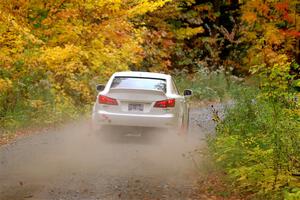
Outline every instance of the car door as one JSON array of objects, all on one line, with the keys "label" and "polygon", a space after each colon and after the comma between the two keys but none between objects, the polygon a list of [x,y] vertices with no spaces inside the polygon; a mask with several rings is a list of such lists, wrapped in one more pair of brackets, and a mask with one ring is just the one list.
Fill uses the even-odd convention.
[{"label": "car door", "polygon": [[178,126],[181,126],[183,122],[184,124],[186,119],[186,114],[187,110],[185,97],[179,94],[179,92],[177,88],[173,79],[171,79],[171,91],[176,97],[176,103],[178,103],[177,107],[176,108],[177,115],[178,121]]}]

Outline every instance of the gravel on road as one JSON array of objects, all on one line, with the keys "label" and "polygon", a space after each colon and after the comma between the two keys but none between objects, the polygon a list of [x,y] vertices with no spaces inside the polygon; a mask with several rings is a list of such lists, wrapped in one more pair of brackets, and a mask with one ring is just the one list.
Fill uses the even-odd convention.
[{"label": "gravel on road", "polygon": [[[205,135],[214,132],[214,126],[210,108],[199,108],[190,110],[190,133],[186,138],[173,132],[147,130],[138,128],[132,129],[120,128],[111,132],[95,134],[90,133],[88,123],[84,122],[75,122],[58,129],[20,138],[10,144],[0,147],[0,200],[94,200],[98,199],[105,200],[125,199],[132,200],[156,200],[165,199],[176,200],[201,199],[201,194],[195,196],[197,178],[199,172],[194,161],[185,155],[197,148],[205,147]],[[198,165],[204,164],[201,159],[197,161]]]}]

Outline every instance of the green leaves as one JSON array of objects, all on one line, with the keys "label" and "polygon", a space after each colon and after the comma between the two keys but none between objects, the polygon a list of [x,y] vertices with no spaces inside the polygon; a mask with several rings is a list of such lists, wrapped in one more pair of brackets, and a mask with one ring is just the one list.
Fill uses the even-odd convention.
[{"label": "green leaves", "polygon": [[[217,135],[210,145],[216,161],[230,176],[235,186],[239,191],[249,193],[254,193],[258,198],[277,199],[289,198],[289,191],[299,188],[300,181],[299,178],[293,176],[299,170],[300,156],[300,130],[299,115],[294,107],[290,105],[286,105],[269,97],[263,98],[258,98],[257,96],[265,95],[264,91],[251,88],[243,88],[236,91],[234,98],[235,103],[233,107],[228,109],[225,114],[225,118],[217,127]],[[276,88],[274,82],[274,90],[272,96],[277,95],[276,98],[281,98],[282,96],[279,91],[283,88]],[[291,196],[299,194],[292,193]],[[277,71],[274,76],[278,76]]]}]

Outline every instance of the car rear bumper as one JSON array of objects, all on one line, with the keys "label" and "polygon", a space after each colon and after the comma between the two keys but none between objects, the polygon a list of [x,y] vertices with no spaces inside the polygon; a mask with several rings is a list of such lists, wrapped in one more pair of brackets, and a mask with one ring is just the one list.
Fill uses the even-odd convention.
[{"label": "car rear bumper", "polygon": [[158,115],[136,114],[128,113],[124,114],[118,113],[113,113],[105,111],[96,111],[98,112],[94,112],[92,117],[94,126],[109,125],[131,126],[150,127],[167,128],[173,128],[176,121],[174,114],[167,113],[165,114]]}]

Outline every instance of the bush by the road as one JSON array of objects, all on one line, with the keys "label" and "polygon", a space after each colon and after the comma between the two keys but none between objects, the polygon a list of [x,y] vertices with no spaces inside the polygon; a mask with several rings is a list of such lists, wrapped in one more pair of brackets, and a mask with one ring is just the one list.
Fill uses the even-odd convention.
[{"label": "bush by the road", "polygon": [[184,89],[191,89],[193,92],[192,100],[195,101],[219,102],[229,100],[231,97],[231,91],[240,86],[238,83],[244,79],[234,76],[230,76],[225,70],[221,69],[211,72],[207,69],[203,68],[204,69],[200,70],[193,74],[188,74],[184,72],[177,72],[175,75],[178,88],[182,93]]},{"label": "bush by the road", "polygon": [[285,102],[276,101],[259,97],[265,95],[258,89],[245,87],[237,89],[233,94],[234,106],[226,110],[224,120],[218,124],[216,137],[210,140],[210,147],[217,164],[226,171],[233,182],[234,187],[241,191],[258,199],[286,199],[291,200],[300,198],[300,122],[299,109],[296,102],[291,101]]}]

